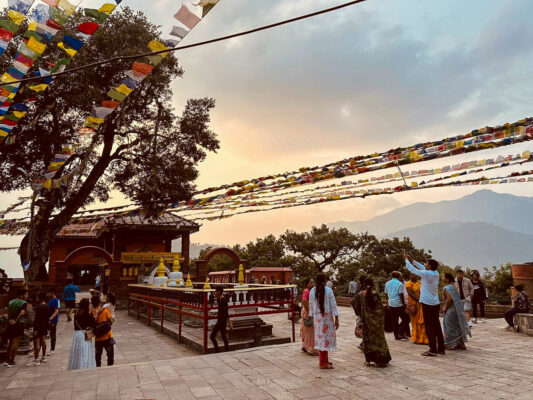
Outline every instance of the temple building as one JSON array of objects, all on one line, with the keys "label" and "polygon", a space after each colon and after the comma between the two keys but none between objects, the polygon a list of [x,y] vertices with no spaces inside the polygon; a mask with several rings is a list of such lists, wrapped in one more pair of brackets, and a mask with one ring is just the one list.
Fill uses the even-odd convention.
[{"label": "temple building", "polygon": [[[102,290],[114,292],[119,297],[127,296],[128,284],[136,283],[151,272],[154,266],[162,256],[169,267],[175,258],[179,259],[183,272],[187,274],[189,267],[190,234],[199,231],[200,225],[171,213],[167,212],[159,216],[144,218],[138,214],[131,215],[123,214],[108,215],[96,218],[89,223],[67,225],[59,233],[50,250],[49,271],[49,283],[60,293],[65,284],[68,272],[72,275],[74,282],[83,290],[94,288],[96,277],[99,273],[102,280]],[[181,253],[172,252],[172,242],[176,239],[181,239]]]}]

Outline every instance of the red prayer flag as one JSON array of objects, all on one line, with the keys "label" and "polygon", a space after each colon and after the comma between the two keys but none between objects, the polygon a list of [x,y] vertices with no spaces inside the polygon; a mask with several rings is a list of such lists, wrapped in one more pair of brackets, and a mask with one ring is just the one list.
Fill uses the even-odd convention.
[{"label": "red prayer flag", "polygon": [[34,64],[34,60],[33,60],[21,53],[20,52],[15,60],[25,65],[30,67]]},{"label": "red prayer flag", "polygon": [[0,28],[0,39],[6,42],[8,42],[13,38],[14,34],[2,28]]},{"label": "red prayer flag", "polygon": [[47,26],[57,30],[61,30],[62,28],[62,26],[61,26],[54,21],[55,20],[50,19],[46,21],[46,24]]},{"label": "red prayer flag", "polygon": [[154,66],[147,64],[137,62],[133,62],[132,70],[135,76],[145,76],[151,73],[154,68]]},{"label": "red prayer flag", "polygon": [[78,31],[85,34],[91,35],[97,30],[99,26],[97,23],[93,22],[85,22],[87,23],[83,23],[78,26]]},{"label": "red prayer flag", "polygon": [[120,105],[120,102],[114,101],[103,101],[102,103],[102,107],[115,109],[116,108]]}]

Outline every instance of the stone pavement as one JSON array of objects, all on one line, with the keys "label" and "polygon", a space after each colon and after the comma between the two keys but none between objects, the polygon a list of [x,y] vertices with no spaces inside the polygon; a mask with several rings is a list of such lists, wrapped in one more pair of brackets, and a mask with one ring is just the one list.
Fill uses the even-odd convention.
[{"label": "stone pavement", "polygon": [[[53,359],[46,366],[0,369],[0,398],[33,400],[38,399],[66,400],[101,399],[181,399],[229,399],[233,400],[258,399],[408,399],[533,399],[533,337],[505,331],[503,318],[474,326],[472,339],[467,343],[468,351],[458,352],[449,351],[446,356],[426,359],[419,354],[427,347],[404,342],[394,341],[391,335],[387,336],[393,360],[387,369],[365,368],[363,354],[356,349],[358,341],[353,335],[354,317],[351,308],[341,308],[338,350],[330,356],[336,368],[332,370],[319,370],[317,357],[311,357],[299,351],[300,343],[296,343],[209,355],[193,355],[181,346],[160,336],[155,330],[147,328],[134,319],[120,315],[116,328],[117,349],[122,356],[116,360],[123,365],[90,370],[63,371],[68,344],[62,335],[60,362]],[[284,314],[264,318],[278,327],[279,332],[289,332],[290,323]]]}]

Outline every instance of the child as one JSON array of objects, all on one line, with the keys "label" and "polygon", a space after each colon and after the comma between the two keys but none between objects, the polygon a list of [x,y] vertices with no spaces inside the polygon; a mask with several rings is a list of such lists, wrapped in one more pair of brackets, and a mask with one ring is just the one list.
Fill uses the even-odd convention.
[{"label": "child", "polygon": [[116,299],[114,294],[112,293],[108,293],[106,297],[106,302],[103,307],[103,308],[107,308],[110,311],[111,315],[112,318],[115,319],[115,311]]},{"label": "child", "polygon": [[[46,362],[45,356],[46,354],[46,338],[49,322],[49,310],[47,301],[48,299],[46,294],[41,292],[37,295],[38,305],[35,310],[35,316],[33,328],[34,350],[34,361],[27,366],[37,366]],[[42,348],[42,356],[39,361],[39,353]]]}]

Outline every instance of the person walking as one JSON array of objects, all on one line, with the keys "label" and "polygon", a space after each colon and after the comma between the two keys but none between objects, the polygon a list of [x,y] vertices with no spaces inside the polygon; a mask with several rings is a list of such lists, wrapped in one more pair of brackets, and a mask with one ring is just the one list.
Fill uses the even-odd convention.
[{"label": "person walking", "polygon": [[28,291],[25,289],[19,289],[17,298],[9,302],[8,307],[8,321],[7,330],[8,346],[6,352],[7,360],[4,364],[7,368],[12,368],[16,365],[15,360],[20,340],[24,335],[24,328],[27,312],[27,305]]},{"label": "person walking", "polygon": [[514,287],[517,292],[518,292],[513,299],[513,304],[511,308],[505,313],[505,319],[509,326],[505,329],[510,330],[515,329],[514,319],[514,315],[518,313],[529,313],[531,308],[529,296],[527,294],[524,290],[524,285],[520,284]]},{"label": "person walking", "polygon": [[478,320],[478,304],[480,309],[481,322],[484,323],[485,321],[485,303],[487,299],[487,291],[484,282],[480,278],[479,272],[475,271],[472,274],[472,283],[474,291],[472,298],[472,305],[473,317],[472,322],[477,324]]},{"label": "person walking", "polygon": [[474,294],[474,288],[472,283],[469,279],[464,277],[464,270],[459,269],[456,274],[456,281],[454,284],[455,287],[460,296],[468,326],[472,328],[472,323],[470,322],[472,307],[472,298]]},{"label": "person walking", "polygon": [[384,309],[379,295],[374,289],[374,281],[370,278],[366,278],[363,289],[354,299],[354,307],[355,313],[363,320],[363,351],[365,355],[365,365],[370,366],[373,362],[378,367],[386,367],[391,360],[389,349],[386,340],[384,332]]},{"label": "person walking", "polygon": [[67,310],[67,322],[73,321],[71,315],[75,308],[76,293],[80,293],[79,287],[73,284],[73,279],[69,278],[65,287],[63,291],[63,300],[65,303]]},{"label": "person walking", "polygon": [[[35,310],[35,314],[33,328],[34,354],[34,360],[27,366],[38,366],[42,363],[46,363],[46,338],[49,326],[49,310],[47,302],[48,299],[46,294],[42,292],[38,294],[37,299],[38,304]],[[42,356],[39,360],[39,353],[42,352]]]},{"label": "person walking", "polygon": [[[392,314],[393,322],[393,329],[395,340],[409,340],[405,333],[408,332],[409,318],[405,311],[406,307],[406,299],[404,298],[403,283],[400,281],[401,273],[397,271],[393,271],[391,275],[392,278],[385,284],[385,293],[387,296],[388,304]],[[401,322],[397,323],[400,318]]]},{"label": "person walking", "polygon": [[463,303],[456,289],[455,281],[454,277],[450,273],[446,273],[443,280],[445,285],[443,289],[444,301],[445,302],[443,310],[444,316],[443,320],[445,344],[447,350],[466,350],[465,342],[467,341],[467,335],[470,335],[470,330],[467,323],[463,308]]},{"label": "person walking", "polygon": [[315,339],[315,349],[319,351],[319,368],[324,369],[333,369],[333,364],[328,361],[328,351],[336,351],[336,331],[339,327],[339,315],[334,294],[332,289],[326,286],[326,277],[323,273],[316,276],[316,286],[311,289],[309,299],[309,314],[313,319]]},{"label": "person walking", "polygon": [[421,277],[420,302],[422,305],[422,309],[425,327],[428,338],[429,350],[421,354],[424,356],[436,357],[438,354],[445,355],[445,348],[444,339],[439,317],[440,308],[440,304],[438,292],[439,283],[438,262],[433,259],[428,260],[425,265],[416,261],[404,251],[404,257],[406,264],[406,268],[412,273]]},{"label": "person walking", "polygon": [[95,290],[99,292],[101,292],[101,277],[99,273],[98,273],[95,279]]},{"label": "person walking", "polygon": [[210,335],[210,339],[213,344],[216,353],[219,353],[219,348],[218,343],[216,339],[216,335],[220,332],[220,334],[224,344],[225,352],[229,351],[229,345],[226,332],[227,326],[229,324],[231,330],[232,328],[231,323],[229,317],[229,309],[228,302],[227,298],[223,295],[223,287],[219,286],[215,290],[215,295],[218,301],[217,321]]},{"label": "person walking", "polygon": [[91,303],[93,307],[93,311],[92,313],[96,324],[94,332],[95,334],[95,352],[96,366],[101,367],[101,359],[104,348],[107,355],[107,365],[111,367],[114,363],[114,347],[115,341],[113,337],[113,333],[111,327],[114,321],[108,308],[103,308],[100,304],[100,296],[93,296],[91,299]]},{"label": "person walking", "polygon": [[319,353],[315,350],[314,329],[313,317],[309,317],[309,304],[310,292],[315,284],[314,279],[309,278],[304,281],[304,286],[305,288],[302,294],[302,309],[301,332],[302,344],[301,351],[308,354],[316,357]]},{"label": "person walking", "polygon": [[67,369],[71,370],[89,368],[95,368],[96,366],[95,351],[92,338],[94,336],[93,331],[95,328],[95,320],[89,309],[90,304],[88,298],[80,299],[79,308],[74,317],[74,329],[68,363]]},{"label": "person walking", "polygon": [[349,297],[354,298],[358,291],[358,285],[355,279],[355,278],[351,281],[350,281],[348,289],[348,293]]},{"label": "person walking", "polygon": [[49,288],[47,292],[48,297],[49,321],[50,348],[50,350],[47,355],[49,356],[53,354],[55,350],[56,341],[57,337],[57,325],[59,320],[60,302],[56,296],[54,288]]},{"label": "person walking", "polygon": [[421,344],[428,344],[428,339],[424,323],[422,305],[420,302],[420,295],[421,285],[417,275],[411,274],[409,281],[404,284],[408,294],[407,305],[407,311],[411,321],[411,339],[414,343]]}]

